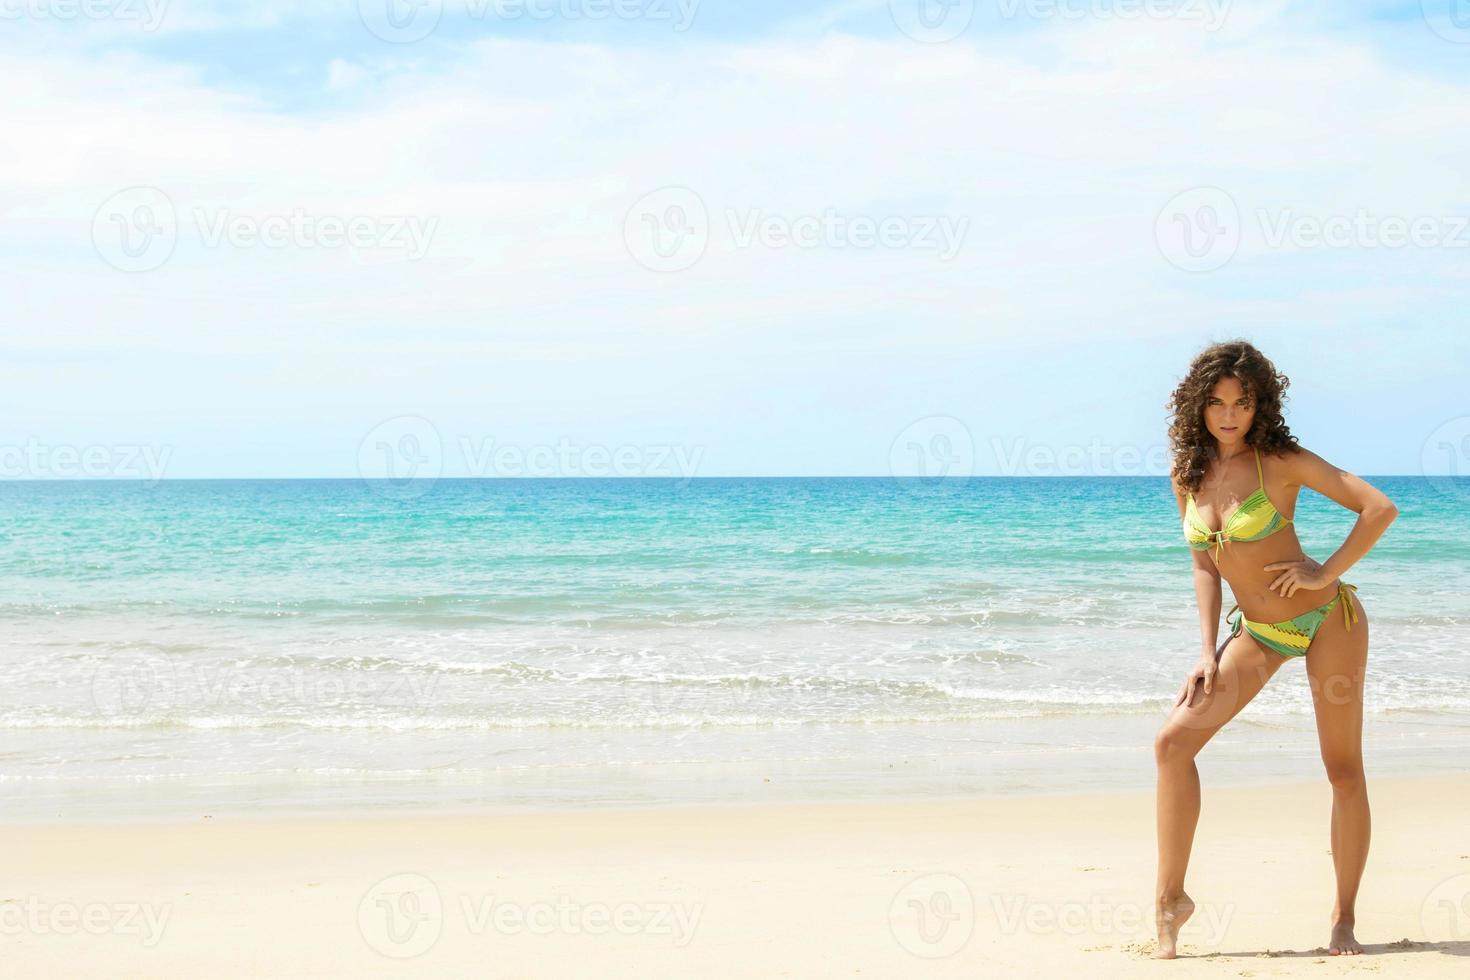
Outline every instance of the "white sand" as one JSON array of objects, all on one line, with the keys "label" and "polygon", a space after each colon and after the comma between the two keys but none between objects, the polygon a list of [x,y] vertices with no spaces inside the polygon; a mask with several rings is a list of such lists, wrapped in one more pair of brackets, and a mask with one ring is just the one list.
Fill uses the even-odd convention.
[{"label": "white sand", "polygon": [[1470,968],[1470,776],[1373,780],[1374,840],[1358,908],[1360,958],[1324,955],[1334,888],[1328,844],[1328,784],[1204,789],[1204,808],[1187,885],[1200,908],[1184,931],[1180,961],[1151,961],[1155,843],[1152,793],[902,803],[462,816],[199,820],[185,824],[7,826],[0,917],[5,976],[243,977],[410,976],[463,977],[1096,977],[1364,975],[1463,978]]}]

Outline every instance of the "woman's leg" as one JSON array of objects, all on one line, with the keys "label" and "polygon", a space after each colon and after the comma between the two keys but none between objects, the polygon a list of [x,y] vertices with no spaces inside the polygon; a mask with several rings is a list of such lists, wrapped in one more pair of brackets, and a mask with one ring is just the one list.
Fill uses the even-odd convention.
[{"label": "woman's leg", "polygon": [[[1316,633],[1306,658],[1322,758],[1332,788],[1331,845],[1337,888],[1328,947],[1330,955],[1362,953],[1354,934],[1356,896],[1367,859],[1371,832],[1371,817],[1363,764],[1362,743],[1364,681],[1369,641],[1368,620],[1355,596],[1349,594],[1340,599]],[[1348,628],[1343,619],[1343,601],[1357,604],[1358,619]]]},{"label": "woman's leg", "polygon": [[1158,775],[1156,804],[1159,860],[1157,886],[1159,949],[1155,955],[1162,958],[1174,957],[1178,930],[1194,909],[1182,886],[1200,811],[1200,788],[1195,756],[1218,730],[1248,704],[1287,659],[1261,645],[1243,629],[1239,635],[1226,641],[1211,694],[1204,694],[1203,685],[1198,683],[1188,706],[1176,704],[1156,737],[1155,750]]}]

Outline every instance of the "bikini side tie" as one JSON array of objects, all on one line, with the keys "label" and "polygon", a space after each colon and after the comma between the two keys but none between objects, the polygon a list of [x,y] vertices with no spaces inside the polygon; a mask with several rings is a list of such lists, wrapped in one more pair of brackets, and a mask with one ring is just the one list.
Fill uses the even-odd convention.
[{"label": "bikini side tie", "polygon": [[1345,628],[1350,631],[1353,622],[1358,621],[1358,615],[1349,590],[1355,592],[1356,586],[1341,582],[1338,592],[1339,597],[1343,600]]}]

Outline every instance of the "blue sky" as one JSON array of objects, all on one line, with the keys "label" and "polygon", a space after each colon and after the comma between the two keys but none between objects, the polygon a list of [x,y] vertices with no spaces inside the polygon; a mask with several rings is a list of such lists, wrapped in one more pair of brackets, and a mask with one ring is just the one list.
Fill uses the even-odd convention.
[{"label": "blue sky", "polygon": [[1470,217],[1463,139],[1470,117],[1470,4],[1165,2],[1004,0],[918,10],[903,0],[822,4],[672,0],[446,2],[429,34],[404,6],[392,22],[377,2],[228,3],[115,0],[110,18],[65,17],[43,0],[0,0],[0,68],[29,92],[0,111],[0,478],[68,475],[69,454],[92,452],[98,475],[133,475],[116,462],[140,446],[167,457],[167,477],[358,475],[377,446],[432,444],[431,465],[449,474],[533,475],[523,460],[562,455],[545,475],[595,475],[604,455],[624,452],[625,475],[665,475],[651,460],[698,460],[694,475],[891,473],[908,465],[908,446],[953,447],[959,471],[1006,476],[1160,473],[1164,400],[1194,351],[1213,338],[1254,339],[1293,380],[1290,418],[1304,445],[1361,474],[1470,468],[1470,407],[1463,394]]}]

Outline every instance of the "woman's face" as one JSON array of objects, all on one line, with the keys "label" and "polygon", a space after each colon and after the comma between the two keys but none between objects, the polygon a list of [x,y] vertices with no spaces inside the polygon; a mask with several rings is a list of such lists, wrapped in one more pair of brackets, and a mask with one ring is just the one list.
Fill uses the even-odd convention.
[{"label": "woman's face", "polygon": [[1216,439],[1221,451],[1245,445],[1244,440],[1253,423],[1256,408],[1237,378],[1226,376],[1217,381],[1205,399],[1204,417],[1207,430]]}]

